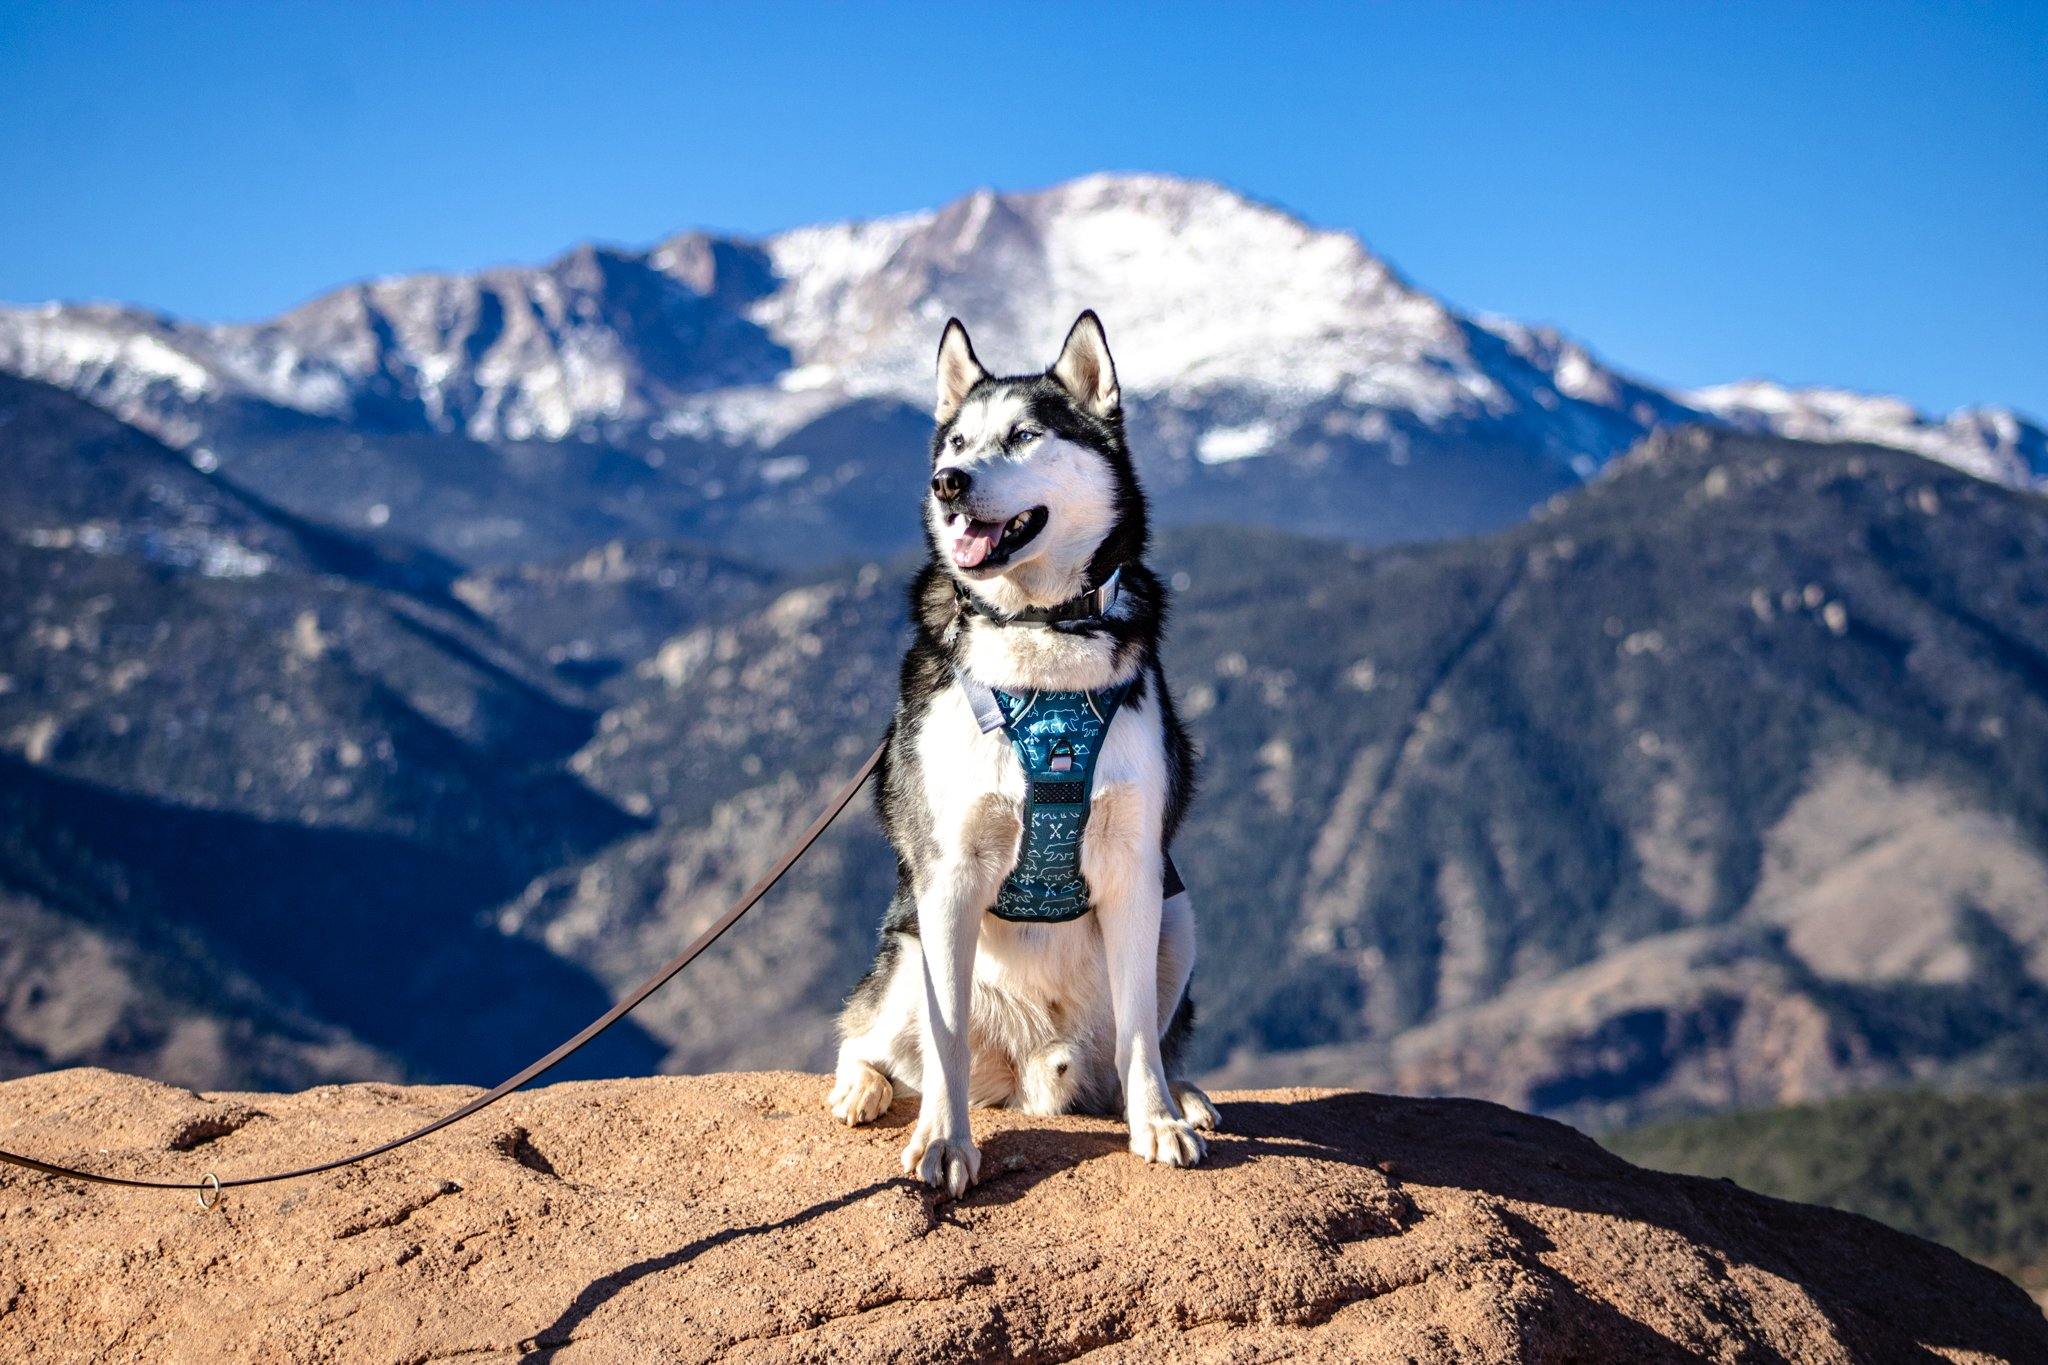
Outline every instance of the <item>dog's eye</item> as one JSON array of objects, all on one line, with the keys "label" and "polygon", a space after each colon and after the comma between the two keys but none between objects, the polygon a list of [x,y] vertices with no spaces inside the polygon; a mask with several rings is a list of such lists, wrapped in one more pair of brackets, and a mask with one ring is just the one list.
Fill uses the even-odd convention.
[{"label": "dog's eye", "polygon": [[963,449],[965,444],[965,440],[963,436],[959,434],[954,434],[949,439],[949,443],[950,448],[956,451]]},{"label": "dog's eye", "polygon": [[1037,439],[1040,433],[1034,429],[1026,428],[1020,428],[1012,433],[1011,444],[1017,446],[1024,446]]}]

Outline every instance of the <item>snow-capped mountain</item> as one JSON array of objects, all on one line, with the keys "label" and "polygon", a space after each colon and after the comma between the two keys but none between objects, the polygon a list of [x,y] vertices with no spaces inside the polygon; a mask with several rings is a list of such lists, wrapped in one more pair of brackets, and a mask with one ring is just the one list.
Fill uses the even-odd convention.
[{"label": "snow-capped mountain", "polygon": [[[1032,194],[979,191],[939,210],[799,229],[756,241],[691,232],[640,250],[583,246],[544,266],[388,278],[336,291],[266,323],[197,325],[122,307],[57,305],[0,311],[0,368],[66,387],[175,443],[243,455],[233,434],[291,419],[371,437],[413,433],[487,444],[594,442],[668,468],[684,523],[710,502],[765,492],[793,505],[862,489],[872,462],[913,452],[779,447],[842,410],[910,416],[928,404],[933,341],[948,314],[967,319],[985,362],[1016,371],[1045,363],[1078,310],[1092,306],[1105,317],[1148,474],[1169,515],[1250,517],[1374,537],[1443,533],[1497,523],[1592,471],[1655,427],[1700,420],[1798,436],[1847,436],[1912,450],[2009,483],[2048,476],[2048,435],[2004,410],[1975,410],[1933,422],[1896,400],[1750,384],[1681,394],[1626,376],[1553,331],[1464,315],[1408,283],[1361,242],[1206,181],[1100,174]],[[258,469],[237,471],[291,506],[308,502]],[[404,490],[377,491],[385,508]]]},{"label": "snow-capped mountain", "polygon": [[1690,391],[1682,395],[1685,402],[1742,430],[1807,440],[1856,441],[1895,447],[1946,462],[1982,478],[2022,487],[2048,477],[2048,432],[2001,407],[1967,407],[1940,418],[1929,418],[1899,398],[1867,395],[1834,388],[1791,388],[1763,380],[1751,380]]}]

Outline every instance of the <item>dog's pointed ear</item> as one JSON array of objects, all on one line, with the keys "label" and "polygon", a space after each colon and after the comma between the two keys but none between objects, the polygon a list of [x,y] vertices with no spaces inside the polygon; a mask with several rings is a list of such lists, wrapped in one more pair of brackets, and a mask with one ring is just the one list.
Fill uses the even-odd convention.
[{"label": "dog's pointed ear", "polygon": [[944,330],[937,354],[937,396],[935,415],[938,422],[944,425],[956,414],[969,391],[989,375],[976,356],[964,325],[956,318],[950,318]]},{"label": "dog's pointed ear", "polygon": [[1084,409],[1099,417],[1108,417],[1119,409],[1120,392],[1113,362],[1102,325],[1094,311],[1088,310],[1081,314],[1069,332],[1061,354],[1051,371],[1052,375]]}]

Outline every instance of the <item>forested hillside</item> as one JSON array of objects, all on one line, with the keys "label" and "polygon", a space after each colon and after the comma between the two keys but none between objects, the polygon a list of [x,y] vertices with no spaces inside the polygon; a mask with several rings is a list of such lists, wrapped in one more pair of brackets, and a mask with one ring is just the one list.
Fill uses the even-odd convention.
[{"label": "forested hillside", "polygon": [[2012,1093],[1957,1096],[1922,1091],[1863,1095],[1770,1111],[1737,1113],[1628,1130],[1604,1138],[1605,1145],[1636,1163],[1662,1170],[1727,1178],[1757,1192],[1845,1209],[1949,1246],[2012,1277],[2039,1297],[2048,1294],[2048,1090],[2032,1089]]}]

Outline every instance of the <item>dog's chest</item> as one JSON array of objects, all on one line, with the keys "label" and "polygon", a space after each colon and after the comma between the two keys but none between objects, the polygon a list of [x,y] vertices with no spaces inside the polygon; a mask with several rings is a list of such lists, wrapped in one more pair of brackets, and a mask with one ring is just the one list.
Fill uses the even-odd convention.
[{"label": "dog's chest", "polygon": [[[924,793],[942,846],[954,843],[949,833],[985,819],[992,796],[1012,815],[1021,815],[1026,795],[1027,778],[1009,734],[1000,729],[984,731],[964,690],[955,683],[930,697],[919,733],[918,756]],[[1164,782],[1164,732],[1151,697],[1139,697],[1120,708],[1102,735],[1092,783],[1097,796],[1120,784]],[[975,676],[1018,695],[1057,690],[1053,682],[1092,689],[1115,682],[1102,655],[1085,660],[1053,655],[1064,666],[1048,681],[1043,670],[1016,668],[1014,655],[993,656],[985,650],[981,657],[996,677]],[[974,667],[975,651],[968,651],[969,667]]]},{"label": "dog's chest", "polygon": [[1024,771],[1004,731],[984,732],[964,691],[953,684],[929,699],[918,741],[919,770],[926,802],[942,844],[951,842],[948,834],[984,810],[987,796],[996,795],[1020,807],[1025,795]]},{"label": "dog's chest", "polygon": [[965,670],[989,686],[1020,692],[1039,690],[1093,690],[1119,681],[1113,644],[1102,635],[1071,633],[1044,627],[1001,627],[974,618],[965,625],[966,634],[960,657]]},{"label": "dog's chest", "polygon": [[[1022,802],[1025,776],[1007,735],[1001,730],[986,731],[962,687],[953,682],[929,698],[920,744],[921,765],[934,816],[943,822],[956,801],[998,792]],[[1022,694],[1038,690],[1099,686],[1109,681],[1110,655],[1103,643],[1034,627],[1001,628],[970,618],[961,625],[965,633],[958,658],[964,671],[987,686]]]}]

